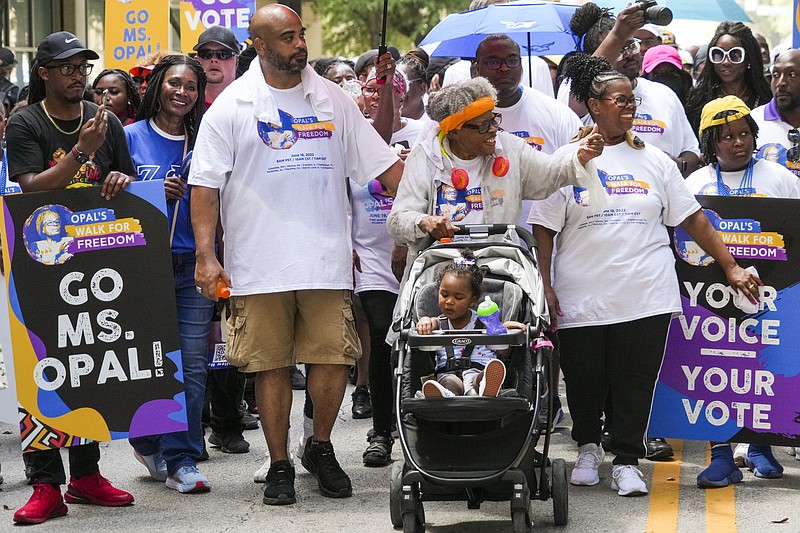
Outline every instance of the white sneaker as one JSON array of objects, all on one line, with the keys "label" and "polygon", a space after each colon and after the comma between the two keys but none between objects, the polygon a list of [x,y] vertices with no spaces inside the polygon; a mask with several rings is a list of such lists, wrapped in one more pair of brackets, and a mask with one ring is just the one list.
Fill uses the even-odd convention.
[{"label": "white sneaker", "polygon": [[620,496],[638,496],[648,494],[648,490],[643,479],[643,475],[639,469],[632,465],[614,465],[612,469],[612,479],[611,486],[612,490],[617,490]]},{"label": "white sneaker", "polygon": [[423,394],[425,398],[435,398],[452,397],[456,395],[451,391],[446,388],[434,379],[430,379],[424,383],[422,388]]},{"label": "white sneaker", "polygon": [[[268,449],[265,454],[265,462],[259,469],[255,471],[254,476],[254,483],[266,483],[266,476],[271,465],[271,461]],[[288,438],[287,448],[289,461],[294,467],[294,454],[290,451],[291,445],[291,437]],[[297,456],[301,459],[301,454]],[[302,448],[302,445],[299,447]]]},{"label": "white sneaker", "polygon": [[571,474],[570,481],[571,484],[581,486],[592,486],[599,483],[599,474],[598,470],[604,459],[605,453],[601,447],[593,443],[589,443],[581,446],[579,450],[579,454]]},{"label": "white sneaker", "polygon": [[742,468],[746,466],[745,463],[749,447],[749,444],[745,443],[740,443],[736,445],[733,453],[734,461],[738,468]]},{"label": "white sneaker", "polygon": [[786,447],[786,452],[797,460],[800,460],[800,452],[798,452],[798,448],[792,447],[788,447],[787,449]]}]

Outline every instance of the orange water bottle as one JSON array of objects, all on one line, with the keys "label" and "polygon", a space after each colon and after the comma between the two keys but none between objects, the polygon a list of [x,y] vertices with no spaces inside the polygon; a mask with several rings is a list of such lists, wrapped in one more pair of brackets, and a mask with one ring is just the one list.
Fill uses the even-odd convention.
[{"label": "orange water bottle", "polygon": [[230,297],[231,293],[230,287],[227,284],[223,279],[218,279],[216,286],[216,294],[218,298],[222,298],[226,299]]}]

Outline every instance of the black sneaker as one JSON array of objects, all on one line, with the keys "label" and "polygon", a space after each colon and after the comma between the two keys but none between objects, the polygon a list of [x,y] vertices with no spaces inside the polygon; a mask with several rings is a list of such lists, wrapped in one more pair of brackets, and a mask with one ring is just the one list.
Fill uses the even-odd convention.
[{"label": "black sneaker", "polygon": [[361,385],[362,386],[357,386],[352,394],[352,414],[354,419],[364,419],[372,417],[372,412],[371,397],[367,386]]},{"label": "black sneaker", "polygon": [[281,505],[294,504],[296,501],[294,485],[295,475],[295,469],[288,460],[274,462],[270,467],[266,476],[266,487],[264,491],[263,503],[270,505]]},{"label": "black sneaker", "polygon": [[306,379],[300,369],[294,364],[290,369],[290,376],[291,388],[294,390],[306,390]]},{"label": "black sneaker", "polygon": [[218,447],[222,452],[235,454],[248,453],[250,448],[249,443],[245,440],[240,432],[218,433],[212,431],[208,441],[213,447]]},{"label": "black sneaker", "polygon": [[362,457],[364,466],[373,467],[379,467],[388,465],[391,461],[391,456],[392,446],[394,441],[391,436],[385,435],[375,435],[368,440],[369,444]]},{"label": "black sneaker", "polygon": [[645,458],[652,461],[662,461],[671,459],[673,457],[674,453],[672,446],[663,438],[648,438],[646,444],[647,452]]},{"label": "black sneaker", "polygon": [[312,443],[312,437],[309,437],[306,443],[301,463],[306,470],[317,478],[319,488],[323,495],[333,498],[343,498],[352,496],[352,488],[350,479],[341,467],[336,459],[332,443],[328,442],[322,443]]},{"label": "black sneaker", "polygon": [[242,414],[242,423],[244,427],[244,430],[255,430],[259,429],[259,419],[253,415],[249,413],[246,409],[241,409],[240,411]]}]

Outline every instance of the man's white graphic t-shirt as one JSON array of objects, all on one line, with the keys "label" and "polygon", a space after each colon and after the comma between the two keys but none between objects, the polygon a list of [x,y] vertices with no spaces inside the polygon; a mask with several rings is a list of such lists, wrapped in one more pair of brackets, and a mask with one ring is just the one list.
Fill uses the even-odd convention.
[{"label": "man's white graphic t-shirt", "polygon": [[[676,226],[701,207],[685,186],[673,161],[657,148],[649,146],[639,151],[623,142],[613,146],[606,146],[601,156],[596,159],[600,178],[608,194],[608,207],[599,213],[588,208],[588,199],[584,189],[572,186],[564,187],[545,200],[534,202],[528,221],[555,231],[558,250],[553,262],[553,284],[564,316],[559,318],[559,328],[565,328],[620,323],[665,313],[679,313],[681,309],[674,259],[666,226]],[[573,145],[556,151],[575,150]]]},{"label": "man's white graphic t-shirt", "polygon": [[[569,143],[571,138],[575,136],[582,125],[580,120],[570,108],[554,99],[534,89],[526,88],[522,91],[520,100],[514,105],[507,107],[497,107],[496,111],[502,114],[501,129],[516,136],[523,138],[532,147],[546,154],[552,154],[559,148]],[[531,201],[523,199],[521,214],[518,224],[524,227],[530,210]]]},{"label": "man's white graphic t-shirt", "polygon": [[774,99],[767,104],[753,109],[751,114],[759,129],[757,137],[757,158],[775,162],[787,168],[796,176],[800,178],[800,161],[793,162],[788,160],[788,150],[795,146],[788,139],[789,130],[793,129],[791,125],[783,121],[778,112]]},{"label": "man's white graphic t-shirt", "polygon": [[[190,184],[220,189],[221,213],[225,243],[225,268],[231,276],[234,296],[308,289],[351,289],[353,285],[350,207],[347,192],[347,176],[363,186],[397,161],[397,157],[362,116],[351,99],[336,86],[319,77],[307,66],[302,75],[302,83],[293,89],[281,90],[266,86],[258,64],[254,62],[249,71],[222,93],[203,119],[194,152]],[[318,118],[312,100],[329,118]]]}]

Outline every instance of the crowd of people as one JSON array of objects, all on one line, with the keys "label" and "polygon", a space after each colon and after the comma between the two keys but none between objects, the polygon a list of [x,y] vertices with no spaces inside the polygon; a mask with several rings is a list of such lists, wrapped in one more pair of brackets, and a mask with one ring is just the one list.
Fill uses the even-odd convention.
[{"label": "crowd of people", "polygon": [[[215,26],[202,32],[192,55],[158,53],[130,71],[105,69],[86,84],[98,55],[69,32],[56,32],[39,43],[28,86],[21,91],[5,87],[14,54],[0,48],[0,88],[5,144],[3,181],[26,192],[95,185],[103,198],[111,199],[134,181],[162,180],[167,203],[186,401],[188,431],[130,439],[131,453],[152,478],[181,493],[208,492],[212,484],[197,467],[207,456],[204,426],[212,429],[207,443],[230,454],[250,451],[242,430],[261,424],[268,449],[267,461],[253,477],[264,484],[265,505],[295,504],[295,457],[317,480],[321,494],[333,498],[350,497],[354,487],[336,457],[331,435],[350,378],[354,381],[352,416],[372,419],[363,465],[382,468],[392,462],[393,433],[391,348],[386,339],[407,267],[425,237],[453,239],[463,223],[501,223],[531,226],[539,244],[541,273],[557,343],[578,455],[569,480],[574,485],[597,485],[605,452],[614,454],[611,487],[624,497],[648,493],[638,460],[671,458],[670,443],[647,432],[651,404],[671,317],[681,309],[667,227],[680,225],[720,264],[731,287],[758,301],[760,280],[737,264],[706,219],[694,194],[800,198],[800,53],[792,49],[772,50],[743,23],[722,21],[708,44],[679,48],[671,32],[647,22],[637,2],[616,14],[589,2],[576,10],[570,25],[581,46],[559,62],[523,56],[516,41],[503,33],[487,36],[468,60],[429,58],[425,50],[366,52],[355,61],[330,57],[309,61],[302,19],[286,5],[265,5],[251,17],[248,43],[239,43],[231,29]],[[59,449],[24,454],[25,469],[34,494],[13,516],[17,523],[38,523],[68,513],[65,502],[124,507],[135,498],[100,475],[98,444],[69,447],[69,485]],[[424,317],[416,327],[423,334],[441,327],[474,327],[481,274],[467,254],[439,278],[440,317]],[[779,478],[783,469],[768,446],[712,443],[711,464],[697,478],[698,487],[714,488],[741,481],[740,465],[749,467],[758,477]],[[467,375],[439,374],[425,386],[430,396],[497,393],[504,379],[503,352],[485,349],[485,359]],[[302,442],[294,452],[288,438],[293,389],[306,388]],[[228,368],[209,370],[209,339],[214,337],[224,307]],[[648,194],[614,194],[613,177],[624,173]],[[617,218],[604,225],[586,224],[588,216],[607,208]],[[221,279],[232,292],[223,306],[216,290]],[[558,422],[564,414],[558,401],[549,419]],[[473,0],[471,10],[498,2]],[[254,219],[270,231],[250,231]],[[310,213],[325,213],[323,225]]]}]

